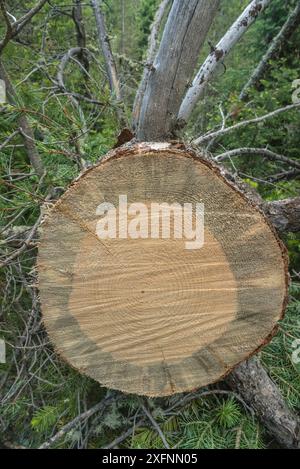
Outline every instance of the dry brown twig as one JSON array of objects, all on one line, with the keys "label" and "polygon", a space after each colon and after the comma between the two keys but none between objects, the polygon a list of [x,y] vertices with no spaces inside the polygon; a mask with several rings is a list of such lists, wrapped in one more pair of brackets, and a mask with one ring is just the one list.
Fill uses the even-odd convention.
[{"label": "dry brown twig", "polygon": [[149,409],[143,404],[141,404],[141,406],[144,412],[148,418],[160,437],[162,441],[165,448],[170,449],[170,447],[160,427],[154,418]]}]

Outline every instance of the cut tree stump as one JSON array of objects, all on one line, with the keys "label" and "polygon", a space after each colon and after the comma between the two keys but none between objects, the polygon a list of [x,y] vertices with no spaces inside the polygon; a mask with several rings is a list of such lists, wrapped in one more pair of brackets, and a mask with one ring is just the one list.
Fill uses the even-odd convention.
[{"label": "cut tree stump", "polygon": [[[96,166],[88,170],[76,181],[50,210],[43,223],[38,260],[40,294],[44,323],[56,350],[70,365],[108,387],[132,393],[151,396],[163,396],[194,389],[218,381],[226,375],[239,363],[251,356],[270,340],[277,330],[277,323],[283,316],[287,300],[288,264],[286,252],[274,229],[263,214],[247,196],[224,176],[218,168],[204,156],[180,144],[156,143],[129,144],[111,152]],[[205,211],[204,244],[200,249],[186,249],[186,240],[171,232],[171,239],[133,238],[99,239],[96,232],[98,220],[97,207],[104,202],[118,206],[120,195],[126,195],[129,203],[143,203],[150,208],[152,203],[185,204],[203,203]],[[122,230],[127,225],[118,219]]]}]

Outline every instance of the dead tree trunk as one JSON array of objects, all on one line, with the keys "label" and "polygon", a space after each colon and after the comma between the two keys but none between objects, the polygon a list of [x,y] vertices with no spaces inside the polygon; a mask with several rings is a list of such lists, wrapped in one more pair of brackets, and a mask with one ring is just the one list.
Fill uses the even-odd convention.
[{"label": "dead tree trunk", "polygon": [[146,59],[146,63],[144,68],[143,75],[138,91],[137,91],[133,108],[132,119],[132,126],[135,131],[139,120],[140,110],[143,98],[146,88],[149,77],[153,70],[153,63],[157,49],[158,36],[161,24],[167,8],[171,0],[163,0],[160,5],[157,11],[152,25],[148,43],[148,50]]},{"label": "dead tree trunk", "polygon": [[300,22],[300,2],[298,2],[297,6],[290,14],[287,20],[277,35],[273,40],[266,53],[254,71],[249,80],[243,89],[240,95],[240,99],[244,101],[247,97],[249,90],[254,86],[256,86],[263,77],[270,62],[279,52],[284,44],[295,30]]},{"label": "dead tree trunk", "polygon": [[174,0],[157,54],[151,68],[151,73],[145,77],[147,81],[146,86],[142,82],[141,86],[145,89],[142,101],[136,134],[139,141],[159,141],[171,136],[183,95],[191,79],[198,60],[200,50],[219,6],[219,0]]}]

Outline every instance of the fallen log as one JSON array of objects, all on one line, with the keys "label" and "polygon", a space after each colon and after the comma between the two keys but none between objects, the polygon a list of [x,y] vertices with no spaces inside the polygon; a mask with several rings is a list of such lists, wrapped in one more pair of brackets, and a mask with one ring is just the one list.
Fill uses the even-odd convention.
[{"label": "fallen log", "polygon": [[[40,294],[44,321],[55,348],[72,366],[110,388],[151,396],[164,396],[197,388],[219,380],[225,376],[239,363],[247,359],[269,341],[277,330],[277,323],[283,316],[287,299],[288,276],[286,251],[275,231],[256,203],[250,199],[211,162],[204,156],[180,144],[158,143],[129,144],[109,153],[98,165],[88,170],[71,186],[50,211],[43,224],[38,259]],[[203,241],[201,234],[201,211],[204,206]],[[194,209],[186,219],[184,208]],[[151,213],[159,203],[160,211]]]}]

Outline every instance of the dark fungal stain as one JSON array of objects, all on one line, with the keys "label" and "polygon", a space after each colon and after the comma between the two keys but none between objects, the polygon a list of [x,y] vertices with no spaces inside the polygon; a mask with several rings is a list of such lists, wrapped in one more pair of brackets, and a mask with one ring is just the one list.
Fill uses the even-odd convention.
[{"label": "dark fungal stain", "polygon": [[251,9],[249,13],[252,17],[256,17],[262,9],[262,5],[260,4],[257,5]]},{"label": "dark fungal stain", "polygon": [[219,49],[215,49],[214,52],[217,62],[218,61],[222,58],[224,54],[223,50]]}]

